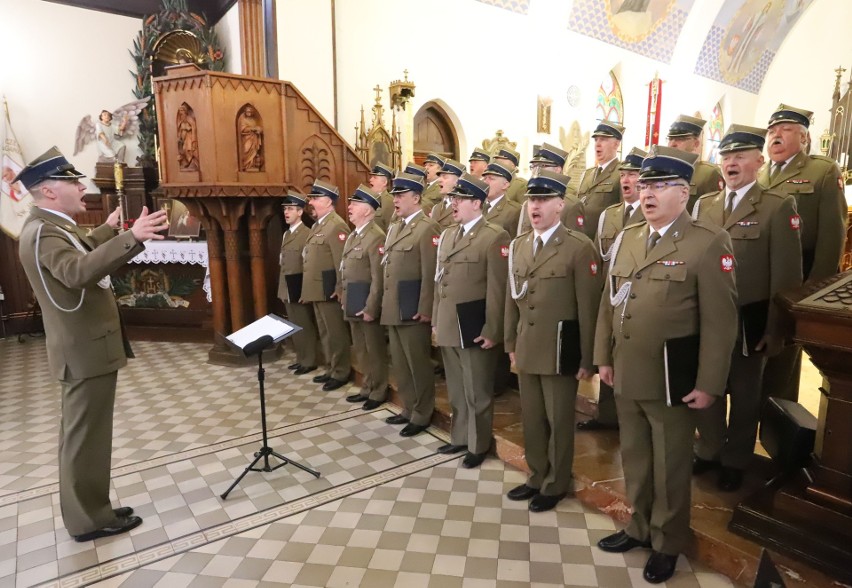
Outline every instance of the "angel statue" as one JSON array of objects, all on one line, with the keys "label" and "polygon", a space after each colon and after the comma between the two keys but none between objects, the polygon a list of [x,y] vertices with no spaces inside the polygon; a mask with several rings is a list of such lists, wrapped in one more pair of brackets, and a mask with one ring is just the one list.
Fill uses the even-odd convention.
[{"label": "angel statue", "polygon": [[119,140],[125,137],[133,136],[139,128],[139,115],[150,100],[149,96],[139,100],[135,100],[120,107],[114,111],[102,110],[97,122],[93,122],[91,115],[85,116],[79,124],[76,131],[74,156],[83,150],[87,144],[95,140],[99,153],[98,162],[124,162],[126,146]]}]

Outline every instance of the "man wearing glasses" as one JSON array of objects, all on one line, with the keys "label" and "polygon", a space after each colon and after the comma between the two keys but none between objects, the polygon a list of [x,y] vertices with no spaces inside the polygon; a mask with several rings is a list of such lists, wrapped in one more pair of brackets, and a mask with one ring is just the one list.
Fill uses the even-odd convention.
[{"label": "man wearing glasses", "polygon": [[34,198],[34,204],[22,230],[19,249],[21,262],[41,309],[46,336],[49,372],[60,382],[62,395],[59,447],[59,492],[62,517],[69,534],[79,543],[130,531],[143,522],[130,507],[112,508],[109,496],[113,414],[118,371],[133,355],[123,330],[109,275],[144,250],[144,241],[164,239],[158,232],[167,226],[166,212],[161,210],[149,215],[145,206],[131,229],[116,236],[121,209],[113,211],[102,226],[87,231],[78,226],[72,217],[86,211],[85,187],[80,181],[84,176],[54,147],[27,165],[13,181],[20,180]]},{"label": "man wearing glasses", "polygon": [[692,220],[685,210],[696,156],[673,148],[653,146],[640,171],[640,201],[646,221],[626,227],[614,244],[597,324],[594,358],[602,380],[615,389],[626,491],[634,512],[626,529],[599,540],[598,547],[607,552],[624,552],[637,547],[653,549],[642,574],[649,583],[663,583],[673,575],[677,559],[690,543],[690,500],[693,438],[696,425],[696,410],[707,408],[723,393],[737,330],[736,292],[732,246],[728,233],[712,224]]}]

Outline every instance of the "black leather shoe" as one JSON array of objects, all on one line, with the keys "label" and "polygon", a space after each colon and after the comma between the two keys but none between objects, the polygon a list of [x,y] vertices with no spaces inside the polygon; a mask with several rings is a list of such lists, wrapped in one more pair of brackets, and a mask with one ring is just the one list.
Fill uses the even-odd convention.
[{"label": "black leather shoe", "polygon": [[563,493],[556,495],[546,495],[539,493],[530,501],[529,508],[530,512],[544,512],[552,510],[567,494]]},{"label": "black leather shoe", "polygon": [[465,456],[462,462],[462,467],[469,469],[477,467],[481,465],[484,461],[487,455],[487,453],[476,454],[468,452]]},{"label": "black leather shoe", "polygon": [[467,445],[455,445],[450,443],[440,446],[437,450],[438,453],[445,454],[455,454],[467,450]]},{"label": "black leather shoe", "polygon": [[328,382],[331,378],[332,377],[328,374],[322,374],[312,378],[313,383],[323,383]]},{"label": "black leather shoe", "polygon": [[297,375],[301,375],[313,372],[315,369],[316,371],[316,366],[302,366],[300,365],[299,367],[295,369],[294,374]]},{"label": "black leather shoe", "polygon": [[617,422],[614,424],[605,423],[593,418],[588,420],[579,422],[576,425],[576,429],[580,431],[617,430],[619,429]]},{"label": "black leather shoe", "polygon": [[334,378],[329,378],[325,383],[322,388],[323,391],[331,391],[336,390],[342,387],[347,384],[348,380],[338,380]]},{"label": "black leather shoe", "polygon": [[86,542],[105,537],[121,534],[129,531],[137,527],[142,523],[142,519],[137,516],[131,516],[127,517],[117,517],[115,521],[110,525],[94,531],[74,536],[75,541],[80,542]]},{"label": "black leather shoe", "polygon": [[384,402],[382,401],[367,399],[365,403],[363,404],[362,409],[366,411],[373,410],[380,407]]},{"label": "black leather shoe", "polygon": [[117,518],[125,517],[129,517],[134,512],[132,507],[120,507],[112,510]]},{"label": "black leather shoe", "polygon": [[394,416],[387,417],[384,421],[388,424],[397,425],[402,424],[406,424],[410,421],[408,418],[401,415],[392,415]]},{"label": "black leather shoe", "polygon": [[297,362],[297,363],[290,364],[288,367],[289,370],[295,370],[300,368],[301,366],[301,364]]},{"label": "black leather shoe", "polygon": [[692,471],[693,475],[700,475],[712,470],[717,469],[721,467],[721,462],[714,460],[706,460],[694,455]]},{"label": "black leather shoe", "polygon": [[657,584],[665,582],[671,578],[675,571],[676,564],[678,557],[677,555],[669,555],[653,551],[644,568],[643,575],[644,579],[650,583]]},{"label": "black leather shoe", "polygon": [[733,492],[739,489],[742,485],[744,474],[744,470],[723,466],[720,471],[717,486],[721,490],[727,492]]},{"label": "black leather shoe", "polygon": [[610,535],[599,540],[597,544],[600,549],[607,552],[616,553],[623,553],[638,547],[645,548],[651,548],[650,542],[646,541],[641,541],[628,535],[624,529],[620,531]]},{"label": "black leather shoe", "polygon": [[408,423],[400,432],[400,435],[404,437],[411,437],[419,434],[426,430],[429,427],[425,425],[417,425],[412,423]]},{"label": "black leather shoe", "polygon": [[514,488],[507,493],[507,498],[514,501],[528,500],[539,494],[539,489],[532,488],[525,484],[523,484]]},{"label": "black leather shoe", "polygon": [[352,403],[358,403],[367,401],[369,398],[361,395],[359,392],[358,394],[350,395],[345,398],[346,401]]}]

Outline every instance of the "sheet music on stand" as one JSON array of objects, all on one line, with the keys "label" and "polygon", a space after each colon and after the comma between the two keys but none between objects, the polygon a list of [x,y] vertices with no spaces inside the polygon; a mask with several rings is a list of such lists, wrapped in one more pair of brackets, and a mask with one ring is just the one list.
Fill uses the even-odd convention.
[{"label": "sheet music on stand", "polygon": [[279,316],[270,313],[227,336],[226,340],[241,350],[245,350],[246,346],[264,336],[268,336],[272,338],[272,343],[277,343],[303,329]]}]

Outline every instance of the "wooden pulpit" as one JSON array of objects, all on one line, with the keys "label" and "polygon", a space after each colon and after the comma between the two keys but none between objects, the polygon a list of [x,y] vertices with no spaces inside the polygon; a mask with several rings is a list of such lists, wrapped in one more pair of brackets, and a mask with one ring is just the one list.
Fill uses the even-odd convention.
[{"label": "wooden pulpit", "polygon": [[806,283],[801,289],[780,297],[782,305],[795,321],[795,340],[802,345],[824,377],[814,449],[809,464],[794,476],[771,484],[736,507],[731,523],[731,529],[783,553],[806,560],[817,568],[846,583],[852,583],[852,270],[820,282]]},{"label": "wooden pulpit", "polygon": [[341,194],[336,210],[346,219],[347,197],[367,178],[370,168],[294,86],[288,82],[206,71],[191,64],[169,67],[165,76],[154,79],[159,138],[159,157],[161,188],[165,196],[180,199],[202,222],[207,233],[213,309],[214,344],[208,356],[212,363],[237,363],[222,337],[268,313],[278,278],[278,252],[280,243],[271,243],[266,231],[271,219],[280,213],[280,199],[290,190],[307,193],[316,178],[338,185]]}]

